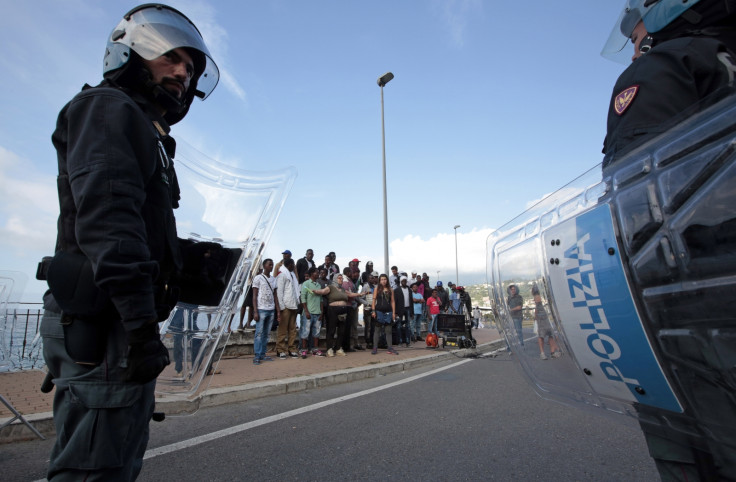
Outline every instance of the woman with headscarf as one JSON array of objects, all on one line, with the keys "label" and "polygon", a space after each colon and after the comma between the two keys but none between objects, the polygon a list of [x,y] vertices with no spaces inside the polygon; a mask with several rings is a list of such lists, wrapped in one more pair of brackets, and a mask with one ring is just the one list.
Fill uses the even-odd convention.
[{"label": "woman with headscarf", "polygon": [[[326,342],[328,349],[327,356],[332,357],[336,355],[345,356],[345,352],[342,347],[345,336],[350,336],[350,328],[348,324],[348,312],[351,305],[350,298],[363,296],[359,293],[353,293],[346,291],[343,287],[343,283],[344,279],[342,274],[338,274],[329,286],[329,292],[326,297],[328,302],[327,315],[327,325]],[[337,330],[337,338],[334,337]]]}]

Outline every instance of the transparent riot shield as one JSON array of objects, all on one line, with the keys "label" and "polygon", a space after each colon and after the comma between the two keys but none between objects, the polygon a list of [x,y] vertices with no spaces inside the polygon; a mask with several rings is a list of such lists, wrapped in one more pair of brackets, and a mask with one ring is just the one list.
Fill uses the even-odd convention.
[{"label": "transparent riot shield", "polygon": [[[539,396],[606,413],[627,415],[645,425],[656,427],[661,436],[712,454],[731,453],[720,460],[736,458],[736,242],[736,96],[732,95],[691,117],[602,170],[599,165],[551,195],[493,233],[487,240],[487,273],[503,333]],[[553,337],[563,353],[557,358],[540,358],[539,336],[532,329],[540,306],[548,315],[550,327],[544,342]],[[509,285],[516,285],[522,300],[522,318],[512,316],[512,308],[520,303],[509,294]]]},{"label": "transparent riot shield", "polygon": [[[570,297],[579,294],[584,295],[582,278],[564,254],[577,247],[577,236],[562,236],[565,220],[574,227],[576,217],[598,205],[599,200],[606,191],[606,184],[602,181],[600,167],[596,167],[538,204],[492,234],[488,239],[488,274],[491,281],[491,295],[497,307],[499,328],[537,391],[542,397],[564,402],[576,402],[621,413],[630,412],[633,399],[614,384],[607,384],[601,363],[591,364],[586,334],[578,329],[583,314],[579,308],[574,312],[572,303],[580,300]],[[579,283],[574,289],[568,285],[567,278],[555,275],[569,271]],[[549,324],[549,331],[540,330],[540,322]],[[586,371],[595,372],[595,377],[585,376]],[[512,310],[520,304],[521,310]],[[539,338],[544,342],[540,348]]]},{"label": "transparent riot shield", "polygon": [[[294,167],[272,172],[250,172],[231,167],[210,159],[184,142],[178,141],[175,165],[181,192],[180,208],[176,211],[178,236],[183,240],[185,272],[188,264],[195,264],[193,277],[197,278],[199,269],[208,272],[207,283],[194,283],[187,288],[185,275],[179,303],[161,327],[162,341],[169,350],[171,363],[157,379],[157,396],[167,399],[187,399],[204,390],[209,382],[227,342],[226,329],[237,310],[239,301],[274,227],[296,175]],[[161,404],[167,412],[196,410],[197,403],[172,404]],[[176,408],[168,411],[167,406]]]}]

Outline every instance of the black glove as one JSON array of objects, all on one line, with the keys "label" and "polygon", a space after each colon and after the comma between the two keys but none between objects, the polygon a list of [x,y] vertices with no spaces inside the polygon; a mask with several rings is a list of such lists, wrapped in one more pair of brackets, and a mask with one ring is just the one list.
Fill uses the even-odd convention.
[{"label": "black glove", "polygon": [[161,342],[158,330],[158,326],[156,322],[150,322],[142,327],[128,332],[128,347],[127,366],[124,376],[125,381],[137,382],[143,384],[153,380],[159,375],[170,362],[169,358],[168,351]]}]

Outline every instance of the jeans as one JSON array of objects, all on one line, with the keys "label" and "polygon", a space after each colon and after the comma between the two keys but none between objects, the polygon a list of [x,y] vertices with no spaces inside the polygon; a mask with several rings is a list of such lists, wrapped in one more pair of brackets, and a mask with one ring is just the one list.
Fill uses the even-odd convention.
[{"label": "jeans", "polygon": [[436,317],[437,319],[437,314],[430,314],[427,329],[427,333],[433,333],[438,334],[437,328],[437,324]]},{"label": "jeans", "polygon": [[364,308],[363,314],[364,332],[364,339],[366,344],[372,347],[372,343],[375,326],[376,322],[372,319],[372,309],[368,308]]},{"label": "jeans", "polygon": [[421,331],[422,313],[413,313],[413,319],[410,321],[411,325],[411,330],[414,335],[417,339],[421,337]]},{"label": "jeans", "polygon": [[[304,340],[309,339],[310,333],[314,341],[318,339],[321,328],[321,322],[320,318],[321,314],[318,313],[314,314],[310,313],[310,317],[303,316],[301,321],[300,332],[300,338]],[[311,345],[314,346],[318,345],[318,342]]]},{"label": "jeans", "polygon": [[388,349],[392,350],[392,332],[391,328],[392,314],[391,312],[384,312],[376,310],[376,319],[373,343],[373,351],[378,348],[381,332],[385,332]]},{"label": "jeans", "polygon": [[359,345],[358,324],[358,307],[354,307],[349,310],[348,319],[350,323],[350,327],[349,336],[347,335],[345,336],[345,340],[349,347]]},{"label": "jeans", "polygon": [[408,308],[407,308],[401,316],[397,319],[398,329],[399,343],[409,343],[411,340],[411,313]]},{"label": "jeans", "polygon": [[259,319],[256,324],[256,328],[254,340],[254,355],[258,358],[263,358],[266,353],[271,329],[275,316],[275,310],[263,310],[259,309],[258,311]]},{"label": "jeans", "polygon": [[[174,334],[173,339],[174,343],[173,348],[174,363],[176,373],[181,372],[185,369],[190,370],[192,365],[196,359],[201,341],[196,335],[199,330],[197,322],[199,316],[198,309],[198,305],[183,303],[179,303],[172,319],[170,327]],[[188,360],[184,360],[184,354],[188,354]]]},{"label": "jeans", "polygon": [[521,346],[524,346],[524,342],[522,324],[522,318],[514,318],[516,317],[512,318],[517,335],[519,342]]}]

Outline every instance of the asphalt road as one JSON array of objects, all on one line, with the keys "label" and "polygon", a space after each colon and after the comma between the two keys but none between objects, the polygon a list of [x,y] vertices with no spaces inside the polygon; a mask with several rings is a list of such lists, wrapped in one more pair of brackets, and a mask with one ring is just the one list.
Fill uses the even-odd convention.
[{"label": "asphalt road", "polygon": [[[147,458],[139,481],[177,480],[379,480],[543,480],[649,481],[660,480],[638,428],[538,398],[516,367],[505,354],[497,358],[459,360],[423,369],[332,387],[208,409],[186,417],[168,418],[164,423],[153,423]],[[42,479],[51,442],[33,441],[0,446],[0,463],[5,481]]]}]

